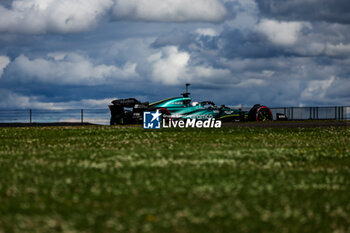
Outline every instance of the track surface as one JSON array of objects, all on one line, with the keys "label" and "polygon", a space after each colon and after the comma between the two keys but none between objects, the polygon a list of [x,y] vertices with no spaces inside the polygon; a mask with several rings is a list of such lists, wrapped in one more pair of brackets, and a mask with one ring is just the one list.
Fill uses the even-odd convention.
[{"label": "track surface", "polygon": [[[306,128],[329,127],[345,127],[350,126],[350,121],[327,121],[323,120],[323,121],[283,121],[277,122],[279,121],[269,122],[237,122],[223,123],[223,127],[250,127],[273,128]],[[37,127],[60,126],[80,126],[95,125],[97,124],[85,123],[80,123],[58,122],[52,123],[0,123],[0,127]]]},{"label": "track surface", "polygon": [[86,123],[80,123],[62,122],[55,122],[51,123],[0,123],[0,127],[40,127],[57,126],[83,126],[90,125],[94,125],[96,124]]},{"label": "track surface", "polygon": [[252,127],[273,128],[308,128],[327,127],[343,127],[350,126],[350,121],[283,121],[277,122],[279,121],[275,121],[273,122],[240,122],[224,123],[223,126],[226,127]]}]

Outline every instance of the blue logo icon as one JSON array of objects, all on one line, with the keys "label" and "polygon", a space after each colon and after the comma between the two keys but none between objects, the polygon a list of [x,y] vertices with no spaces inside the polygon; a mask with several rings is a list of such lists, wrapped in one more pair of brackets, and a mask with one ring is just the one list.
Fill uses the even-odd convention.
[{"label": "blue logo icon", "polygon": [[143,128],[146,129],[160,129],[161,127],[161,114],[158,109],[156,112],[144,112],[143,115]]}]

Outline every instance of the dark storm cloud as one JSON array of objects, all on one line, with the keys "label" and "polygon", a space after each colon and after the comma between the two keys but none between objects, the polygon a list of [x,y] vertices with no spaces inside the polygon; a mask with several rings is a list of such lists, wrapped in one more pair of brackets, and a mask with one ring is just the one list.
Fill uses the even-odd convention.
[{"label": "dark storm cloud", "polygon": [[245,33],[239,30],[234,30],[230,31],[224,31],[220,36],[220,40],[222,44],[221,54],[225,57],[230,58],[240,57],[241,58],[264,58],[291,55],[286,51],[285,51],[280,47],[275,45],[270,42],[263,36],[255,32],[247,32]]},{"label": "dark storm cloud", "polygon": [[7,8],[10,8],[12,4],[13,0],[3,0],[0,2],[0,6],[3,6]]},{"label": "dark storm cloud", "polygon": [[[177,46],[181,49],[185,50],[190,51],[198,49],[208,49],[206,50],[218,49],[218,41],[219,37],[215,35],[205,35],[199,33],[200,29],[196,32],[190,32],[182,30],[174,30],[170,33],[161,35],[152,43],[151,48],[161,48],[167,46]],[[209,29],[202,29],[205,30],[211,30]]]},{"label": "dark storm cloud", "polygon": [[152,43],[152,47],[156,48],[160,48],[165,46],[174,45],[182,47],[186,46],[195,41],[195,38],[193,34],[185,31],[174,30],[169,34],[165,34],[160,36]]},{"label": "dark storm cloud", "polygon": [[263,16],[275,18],[282,20],[314,21],[322,21],[339,23],[346,24],[350,24],[350,1],[348,0],[283,0],[256,0],[259,8]]},{"label": "dark storm cloud", "polygon": [[210,50],[214,50],[219,52],[220,57],[231,58],[266,58],[280,56],[292,56],[297,54],[289,47],[287,48],[275,44],[270,41],[263,35],[255,31],[243,31],[236,29],[227,29],[218,35],[212,36],[207,36],[199,35],[193,32],[179,31],[175,31],[170,34],[159,36],[152,45],[153,48],[159,48],[167,46],[177,46],[182,49],[191,52],[189,53],[204,52]]}]

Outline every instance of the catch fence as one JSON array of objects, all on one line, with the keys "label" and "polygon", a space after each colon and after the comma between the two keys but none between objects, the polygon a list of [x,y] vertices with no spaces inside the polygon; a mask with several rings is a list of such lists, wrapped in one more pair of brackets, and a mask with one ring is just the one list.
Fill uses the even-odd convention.
[{"label": "catch fence", "polygon": [[[88,123],[108,125],[110,120],[110,113],[108,108],[103,109],[62,109],[64,110],[56,109],[0,109],[0,123],[46,123],[57,122],[80,123]],[[285,114],[289,120],[350,120],[350,106],[334,106],[332,107],[277,107],[270,108],[275,120],[276,118],[276,114],[279,113]],[[243,110],[249,111],[249,108],[243,108]]]},{"label": "catch fence", "polygon": [[0,109],[0,123],[49,123],[54,122],[77,123],[82,123],[105,124],[109,124],[110,117],[110,113],[108,108],[104,109],[65,109],[61,110],[51,109],[14,109],[10,110],[6,109]]},{"label": "catch fence", "polygon": [[270,108],[272,113],[275,119],[277,113],[281,113],[285,115],[286,115],[289,120],[349,120],[350,118],[350,107],[348,106],[334,106],[330,107],[288,107]]}]

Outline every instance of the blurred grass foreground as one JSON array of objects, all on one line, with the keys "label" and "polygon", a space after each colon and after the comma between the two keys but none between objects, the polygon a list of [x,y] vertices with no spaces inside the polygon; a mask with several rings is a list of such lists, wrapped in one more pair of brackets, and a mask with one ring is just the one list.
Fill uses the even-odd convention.
[{"label": "blurred grass foreground", "polygon": [[146,130],[136,127],[85,126],[79,127],[0,128],[0,233],[23,232],[207,232],[332,232],[337,233],[350,232],[350,127],[298,128],[243,128]]}]

